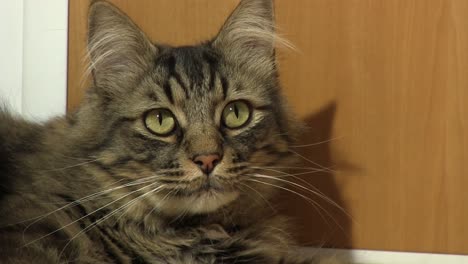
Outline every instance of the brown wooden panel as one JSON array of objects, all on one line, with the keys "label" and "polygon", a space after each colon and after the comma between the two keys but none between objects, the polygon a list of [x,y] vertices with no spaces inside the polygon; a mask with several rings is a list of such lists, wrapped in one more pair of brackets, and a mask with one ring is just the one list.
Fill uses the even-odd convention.
[{"label": "brown wooden panel", "polygon": [[[294,110],[310,128],[301,143],[311,143],[332,139],[325,143],[302,148],[293,148],[315,163],[332,167],[333,173],[314,173],[303,177],[341,205],[351,215],[352,219],[326,203],[320,202],[334,220],[322,212],[324,221],[310,205],[300,199],[288,195],[284,197],[284,211],[298,219],[298,234],[303,244],[319,244],[372,249],[457,253],[468,253],[468,171],[468,74],[468,2],[463,0],[429,0],[421,1],[393,0],[329,0],[277,0],[277,20],[281,32],[297,46],[298,52],[279,52],[281,79],[285,92]],[[113,2],[131,16],[153,40],[174,44],[187,44],[203,40],[215,33],[238,0],[180,0],[176,1],[154,0],[114,0]],[[70,1],[68,110],[74,109],[82,97],[86,84],[80,81],[82,77],[87,1]]]}]

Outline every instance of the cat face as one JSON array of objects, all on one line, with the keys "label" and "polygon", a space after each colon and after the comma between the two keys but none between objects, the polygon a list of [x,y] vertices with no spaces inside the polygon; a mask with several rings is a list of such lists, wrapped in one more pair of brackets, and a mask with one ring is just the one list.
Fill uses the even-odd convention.
[{"label": "cat face", "polygon": [[168,214],[190,213],[195,214],[212,212],[236,200],[246,198],[245,192],[259,189],[258,183],[252,180],[254,174],[264,167],[288,162],[288,145],[291,139],[291,122],[286,113],[279,91],[274,54],[275,37],[273,27],[272,2],[265,0],[242,1],[213,40],[197,46],[173,47],[152,44],[148,39],[125,15],[109,4],[98,2],[91,6],[90,19],[89,49],[94,80],[94,86],[79,114],[88,118],[88,123],[100,127],[88,130],[95,131],[95,143],[92,147],[100,161],[101,167],[118,180],[129,180],[146,184],[134,189],[145,195],[144,201],[152,207]]}]

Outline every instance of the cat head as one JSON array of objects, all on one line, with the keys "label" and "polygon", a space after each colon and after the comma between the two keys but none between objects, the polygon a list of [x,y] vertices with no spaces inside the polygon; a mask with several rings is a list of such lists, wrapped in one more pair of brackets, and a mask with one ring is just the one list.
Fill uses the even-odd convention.
[{"label": "cat head", "polygon": [[88,47],[94,84],[78,114],[89,140],[82,146],[97,156],[101,169],[117,180],[128,180],[134,183],[130,188],[145,196],[143,200],[152,207],[168,214],[189,213],[195,214],[210,213],[239,199],[248,199],[246,193],[259,190],[267,199],[272,187],[259,181],[254,175],[265,172],[265,168],[289,163],[288,147],[295,132],[294,123],[288,113],[280,93],[275,56],[275,46],[280,40],[275,36],[274,26],[273,5],[270,0],[242,0],[213,39],[200,45],[177,47],[155,44],[125,15],[113,6],[105,2],[96,2],[90,7]]}]

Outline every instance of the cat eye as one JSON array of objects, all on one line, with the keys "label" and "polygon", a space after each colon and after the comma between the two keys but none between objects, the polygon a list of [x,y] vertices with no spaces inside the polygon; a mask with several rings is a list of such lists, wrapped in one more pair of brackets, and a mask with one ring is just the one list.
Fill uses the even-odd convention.
[{"label": "cat eye", "polygon": [[176,125],[176,121],[174,116],[170,110],[164,109],[153,109],[146,113],[144,120],[145,124],[148,130],[155,134],[159,136],[167,136],[175,130]]},{"label": "cat eye", "polygon": [[225,126],[229,128],[234,129],[239,128],[246,124],[249,120],[251,115],[251,108],[249,104],[242,100],[234,101],[229,103],[224,109],[222,115],[222,120]]}]

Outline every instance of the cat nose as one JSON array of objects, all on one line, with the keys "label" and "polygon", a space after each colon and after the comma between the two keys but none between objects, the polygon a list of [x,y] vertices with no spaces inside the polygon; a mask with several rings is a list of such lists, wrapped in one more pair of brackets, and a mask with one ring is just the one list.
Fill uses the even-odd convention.
[{"label": "cat nose", "polygon": [[207,175],[211,173],[216,166],[220,162],[221,158],[219,154],[209,154],[205,155],[199,155],[195,156],[192,160],[203,172],[207,174]]}]

